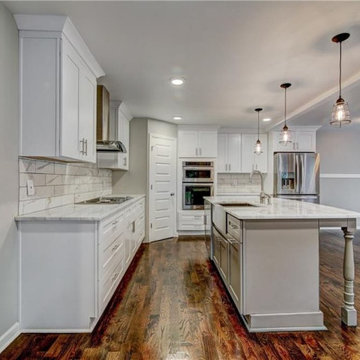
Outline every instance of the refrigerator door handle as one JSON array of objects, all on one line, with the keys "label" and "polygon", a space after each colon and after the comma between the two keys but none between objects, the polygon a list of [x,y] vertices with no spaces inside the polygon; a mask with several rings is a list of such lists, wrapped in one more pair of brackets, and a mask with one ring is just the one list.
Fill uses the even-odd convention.
[{"label": "refrigerator door handle", "polygon": [[299,154],[295,154],[295,188],[295,193],[298,194],[299,194],[300,190],[300,173],[299,158]]}]

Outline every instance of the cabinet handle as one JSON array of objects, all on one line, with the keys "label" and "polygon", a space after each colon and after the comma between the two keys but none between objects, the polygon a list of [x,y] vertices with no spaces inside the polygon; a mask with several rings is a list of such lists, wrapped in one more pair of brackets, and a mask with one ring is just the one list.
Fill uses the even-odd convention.
[{"label": "cabinet handle", "polygon": [[207,225],[207,217],[208,216],[204,215],[204,225]]},{"label": "cabinet handle", "polygon": [[81,148],[80,153],[83,154],[84,154],[84,137],[81,141],[80,139]]},{"label": "cabinet handle", "polygon": [[132,229],[132,232],[135,233],[135,230],[136,226],[135,225],[135,221],[133,221],[132,225],[133,223],[132,227],[133,225]]},{"label": "cabinet handle", "polygon": [[126,166],[127,164],[127,159],[125,156],[123,160],[123,165]]},{"label": "cabinet handle", "polygon": [[88,151],[87,153],[88,147],[88,141],[86,138],[84,141],[85,148],[84,153],[85,151],[85,155],[88,155]]},{"label": "cabinet handle", "polygon": [[119,247],[119,244],[115,245],[112,249],[112,253],[113,252]]}]

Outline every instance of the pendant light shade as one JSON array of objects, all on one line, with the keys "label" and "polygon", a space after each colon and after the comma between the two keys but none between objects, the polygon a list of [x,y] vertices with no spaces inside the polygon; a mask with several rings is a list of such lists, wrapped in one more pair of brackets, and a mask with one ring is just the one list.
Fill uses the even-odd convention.
[{"label": "pendant light shade", "polygon": [[260,121],[259,116],[260,112],[264,109],[260,108],[256,108],[255,110],[257,113],[258,126],[257,129],[258,129],[257,134],[257,140],[255,144],[255,148],[254,153],[257,155],[261,155],[263,152],[262,148],[262,144],[260,140],[260,133],[259,135],[260,127]]},{"label": "pendant light shade", "polygon": [[346,40],[350,37],[350,33],[343,33],[333,36],[332,41],[339,44],[340,55],[339,58],[339,96],[336,102],[333,107],[332,114],[330,122],[330,125],[341,127],[344,125],[347,125],[351,123],[351,119],[348,104],[342,97],[341,91],[342,69],[342,42]]},{"label": "pendant light shade", "polygon": [[288,143],[292,143],[292,135],[287,125],[287,90],[291,85],[291,83],[284,83],[279,86],[285,90],[284,103],[284,126],[280,134],[280,138],[279,143],[283,145],[287,145]]}]

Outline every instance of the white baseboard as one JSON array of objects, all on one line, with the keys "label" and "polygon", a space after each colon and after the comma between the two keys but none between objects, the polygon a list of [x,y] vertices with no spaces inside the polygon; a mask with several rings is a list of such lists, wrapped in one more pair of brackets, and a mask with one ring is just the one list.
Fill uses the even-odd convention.
[{"label": "white baseboard", "polygon": [[14,341],[17,336],[21,334],[20,326],[19,322],[17,322],[7,330],[4,334],[0,336],[0,353],[13,341]]}]

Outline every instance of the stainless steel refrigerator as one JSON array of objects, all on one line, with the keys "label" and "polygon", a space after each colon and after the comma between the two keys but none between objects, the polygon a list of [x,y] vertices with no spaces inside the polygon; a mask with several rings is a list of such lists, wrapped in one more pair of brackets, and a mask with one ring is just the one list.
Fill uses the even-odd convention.
[{"label": "stainless steel refrigerator", "polygon": [[316,153],[293,153],[295,152],[288,153],[282,152],[274,154],[274,196],[284,198],[318,203],[320,194],[319,189],[320,156]]}]

